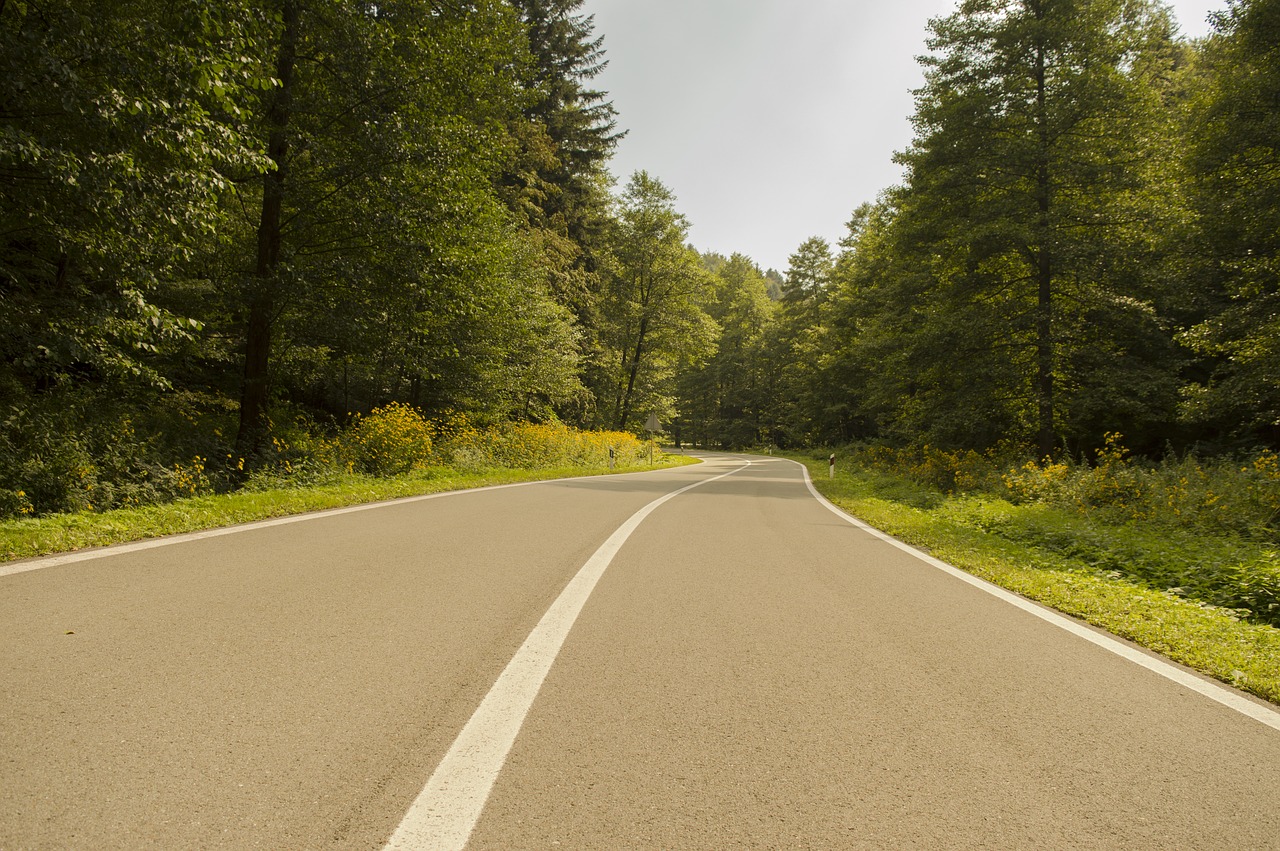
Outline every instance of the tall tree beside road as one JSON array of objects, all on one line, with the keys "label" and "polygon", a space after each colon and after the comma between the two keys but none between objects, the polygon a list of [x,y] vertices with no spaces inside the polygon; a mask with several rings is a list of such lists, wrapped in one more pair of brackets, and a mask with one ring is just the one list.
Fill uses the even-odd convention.
[{"label": "tall tree beside road", "polygon": [[781,309],[765,344],[766,357],[770,359],[774,400],[770,408],[770,440],[785,445],[805,445],[817,440],[825,402],[818,391],[820,351],[820,341],[824,333],[825,311],[834,263],[829,242],[819,237],[812,237],[805,240],[790,257],[781,295]]},{"label": "tall tree beside road", "polygon": [[[520,101],[515,69],[524,54],[523,33],[509,5],[493,0],[458,7],[417,0],[372,4],[279,0],[268,63],[279,84],[263,99],[259,121],[273,167],[266,173],[241,245],[251,261],[229,315],[242,317],[245,348],[237,448],[251,457],[266,438],[273,359],[290,350],[302,381],[316,385],[320,403],[335,407],[337,383],[347,399],[354,370],[364,400],[406,396],[420,403],[424,385],[442,397],[466,392],[456,381],[488,356],[490,322],[508,272],[510,229],[491,189],[510,141],[506,128]],[[443,368],[442,359],[453,358],[458,368]]]},{"label": "tall tree beside road", "polygon": [[1044,456],[1092,425],[1082,413],[1087,407],[1109,407],[1111,419],[1167,419],[1175,400],[1175,383],[1158,361],[1169,352],[1143,279],[1130,244],[1159,209],[1150,169],[1168,146],[1167,114],[1156,85],[1172,34],[1167,11],[1145,0],[966,0],[954,14],[931,22],[925,86],[917,93],[916,140],[900,158],[909,171],[897,222],[916,261],[909,277],[928,276],[923,289],[905,281],[900,308],[914,310],[920,323],[900,343],[951,367],[916,392],[915,429],[928,433],[946,420],[937,437],[946,442],[974,442],[974,435],[947,432],[957,423],[948,410],[975,384],[1011,424],[1013,439],[1025,438]]},{"label": "tall tree beside road", "polygon": [[1215,18],[1215,31],[1204,48],[1205,86],[1194,102],[1189,163],[1193,181],[1192,201],[1201,233],[1199,243],[1209,264],[1202,287],[1209,303],[1206,317],[1183,336],[1186,343],[1211,359],[1211,374],[1188,389],[1192,417],[1236,436],[1280,443],[1280,3],[1275,0],[1237,0]]},{"label": "tall tree beside road", "polygon": [[[617,130],[617,115],[606,93],[590,85],[606,65],[601,36],[593,34],[593,16],[580,14],[583,0],[512,0],[527,31],[530,59],[524,74],[524,106],[513,132],[519,144],[516,156],[504,171],[501,184],[507,203],[528,226],[530,239],[540,250],[540,268],[555,299],[575,314],[583,372],[597,385],[605,354],[600,338],[601,254],[605,252],[610,210],[608,160],[623,133]],[[596,406],[589,396],[581,396],[561,411],[569,419],[590,421]]]},{"label": "tall tree beside road", "polygon": [[834,264],[829,243],[821,237],[811,237],[803,242],[789,258],[789,266],[782,289],[781,300],[787,305],[807,316],[811,320],[816,319],[817,307],[825,300]]},{"label": "tall tree beside road", "polygon": [[584,0],[511,0],[527,30],[531,60],[524,115],[549,139],[551,156],[536,163],[538,173],[528,182],[540,188],[534,198],[546,222],[562,230],[567,236],[578,243],[589,241],[593,231],[592,200],[598,193],[597,179],[622,134],[616,130],[617,114],[606,93],[588,85],[605,67],[602,37],[593,35],[593,17],[579,14]]},{"label": "tall tree beside road", "polygon": [[713,295],[714,283],[695,252],[686,245],[689,223],[675,208],[675,197],[665,185],[642,170],[632,176],[621,199],[615,235],[612,239],[614,259],[607,274],[602,309],[602,337],[613,365],[607,374],[608,386],[600,389],[613,401],[609,424],[620,430],[638,427],[652,411],[666,416],[672,407],[676,370],[699,363],[712,352],[717,328],[705,310]]},{"label": "tall tree beside road", "polygon": [[134,430],[141,415],[163,419],[187,388],[173,355],[199,335],[205,315],[191,305],[176,305],[174,292],[201,285],[198,259],[216,247],[229,221],[224,201],[235,175],[259,176],[269,164],[241,105],[259,97],[272,81],[255,57],[268,17],[248,4],[137,0],[107,0],[95,4],[50,0],[38,3],[0,2],[0,513],[88,509],[116,499],[137,499],[136,483],[149,492],[172,471],[173,455],[188,458],[198,450],[179,429]]},{"label": "tall tree beside road", "polygon": [[715,352],[706,362],[682,373],[679,384],[679,437],[705,445],[748,447],[760,444],[767,439],[766,423],[770,416],[765,371],[767,362],[763,348],[777,309],[768,296],[768,282],[759,268],[746,255],[736,254],[729,258],[705,254],[702,261],[715,275],[714,298],[706,309],[720,329]]},{"label": "tall tree beside road", "polygon": [[206,249],[224,221],[220,205],[229,172],[255,173],[265,169],[266,161],[236,107],[271,82],[252,57],[263,23],[258,14],[236,4],[115,0],[94,5],[54,0],[50,2],[0,4],[0,292],[0,383],[12,398],[74,386],[165,386],[168,378],[156,370],[150,355],[169,340],[189,334],[198,323],[157,306],[157,293],[187,273],[192,255]]}]

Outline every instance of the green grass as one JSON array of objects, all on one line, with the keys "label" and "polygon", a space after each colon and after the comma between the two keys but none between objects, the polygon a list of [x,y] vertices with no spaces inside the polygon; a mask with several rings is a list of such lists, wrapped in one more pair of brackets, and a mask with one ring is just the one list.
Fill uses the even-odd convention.
[{"label": "green grass", "polygon": [[986,580],[1121,636],[1206,674],[1275,703],[1280,703],[1280,630],[1253,613],[1195,598],[1197,573],[1275,558],[1263,546],[1234,539],[1152,532],[1137,524],[1111,525],[1038,505],[1014,505],[990,495],[946,495],[898,477],[844,465],[831,480],[825,461],[791,455],[806,464],[818,490],[838,506],[867,523],[907,543],[928,549],[934,556]]},{"label": "green grass", "polygon": [[412,496],[504,484],[614,473],[627,473],[697,463],[693,458],[667,454],[658,464],[626,467],[611,471],[597,467],[567,467],[529,470],[499,469],[477,472],[461,472],[445,468],[432,468],[411,474],[389,478],[350,475],[323,486],[244,491],[230,494],[200,496],[165,504],[97,513],[88,512],[0,522],[0,562],[127,542],[173,534],[198,531],[284,516]]}]

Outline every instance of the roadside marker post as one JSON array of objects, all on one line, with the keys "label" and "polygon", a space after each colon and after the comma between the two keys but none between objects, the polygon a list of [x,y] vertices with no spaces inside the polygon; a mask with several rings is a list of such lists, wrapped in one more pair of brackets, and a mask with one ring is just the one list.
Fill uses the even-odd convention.
[{"label": "roadside marker post", "polygon": [[835,465],[835,460],[836,458],[835,453],[831,453],[829,457],[829,478],[834,479]]},{"label": "roadside marker post", "polygon": [[656,412],[651,412],[645,424],[645,429],[649,436],[648,455],[649,464],[652,466],[654,457],[655,435],[663,432],[659,421]]}]

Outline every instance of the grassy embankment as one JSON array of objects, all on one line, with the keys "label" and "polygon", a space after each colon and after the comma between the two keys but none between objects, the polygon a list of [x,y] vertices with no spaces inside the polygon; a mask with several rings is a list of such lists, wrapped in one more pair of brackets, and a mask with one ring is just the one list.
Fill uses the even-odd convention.
[{"label": "grassy embankment", "polygon": [[[57,553],[346,506],[461,489],[571,477],[633,472],[692,463],[692,459],[655,450],[650,464],[650,445],[626,433],[576,431],[559,426],[514,425],[492,429],[476,429],[454,423],[443,433],[437,425],[428,426],[400,408],[367,418],[341,440],[307,453],[284,451],[279,461],[251,476],[246,487],[231,493],[198,492],[176,501],[96,512],[80,512],[0,521],[0,561]],[[613,468],[608,461],[611,447],[615,455]]]},{"label": "grassy embankment", "polygon": [[840,452],[836,477],[829,480],[826,453],[792,457],[806,464],[818,490],[838,506],[871,525],[975,575],[1121,636],[1238,688],[1280,704],[1280,565],[1275,528],[1280,479],[1276,456],[1265,453],[1250,464],[1205,465],[1192,459],[1146,467],[1123,459],[1123,451],[1116,447],[1095,466],[1062,464],[1003,469],[988,459],[935,452],[893,453],[883,449]]}]

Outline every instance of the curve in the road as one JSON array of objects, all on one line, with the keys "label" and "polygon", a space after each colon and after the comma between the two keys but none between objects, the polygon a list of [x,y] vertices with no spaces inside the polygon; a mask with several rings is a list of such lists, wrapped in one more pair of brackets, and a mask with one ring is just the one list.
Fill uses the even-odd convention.
[{"label": "curve in the road", "polygon": [[745,470],[753,462],[745,460],[739,468],[701,480],[653,500],[632,515],[596,550],[553,603],[508,664],[470,720],[466,724],[389,841],[386,848],[440,851],[465,847],[525,718],[573,625],[598,582],[628,538],[655,509],[685,492]]}]

